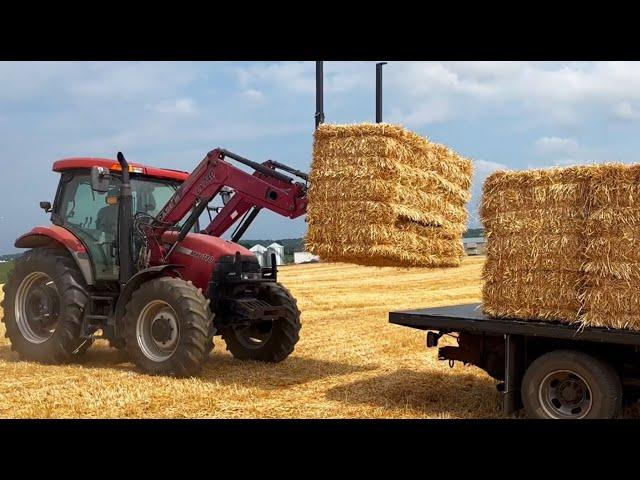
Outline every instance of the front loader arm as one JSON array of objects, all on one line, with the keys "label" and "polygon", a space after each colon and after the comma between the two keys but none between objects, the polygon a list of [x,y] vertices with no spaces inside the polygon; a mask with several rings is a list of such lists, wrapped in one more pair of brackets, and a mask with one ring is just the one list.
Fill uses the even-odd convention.
[{"label": "front loader arm", "polygon": [[[163,233],[174,226],[191,211],[189,216],[182,226],[176,243],[180,242],[186,235],[212,199],[226,186],[236,192],[204,231],[209,234],[219,236],[225,232],[252,207],[259,209],[265,208],[289,218],[295,218],[304,214],[307,206],[306,186],[281,173],[274,170],[269,161],[259,164],[246,159],[226,150],[218,148],[209,152],[188,178],[183,183],[158,214],[154,225],[150,233],[156,241],[148,242],[151,253],[151,263],[163,262],[168,255],[164,252],[160,239]],[[250,174],[225,161],[226,156],[255,168],[254,174]]]},{"label": "front loader arm", "polygon": [[[264,208],[292,219],[296,218],[306,213],[307,202],[305,185],[288,180],[288,181],[267,175],[257,170],[252,176],[265,182],[273,188],[264,195],[258,196],[252,194],[248,190],[235,188],[235,193],[226,205],[219,211],[217,215],[204,230],[208,235],[221,236],[227,231],[241,218],[248,212],[253,209],[254,215]],[[269,160],[260,165],[271,169],[275,162]],[[287,192],[286,196],[280,197],[278,191]],[[244,224],[245,230],[250,221]],[[275,192],[278,198],[272,198]]]}]

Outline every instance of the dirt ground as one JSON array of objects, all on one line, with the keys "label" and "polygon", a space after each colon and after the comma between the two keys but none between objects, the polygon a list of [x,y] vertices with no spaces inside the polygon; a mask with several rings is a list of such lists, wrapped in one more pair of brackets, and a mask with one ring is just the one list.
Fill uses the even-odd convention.
[{"label": "dirt ground", "polygon": [[[279,365],[236,361],[226,351],[224,342],[217,336],[216,346],[198,378],[176,379],[143,375],[131,363],[118,363],[118,355],[101,341],[91,347],[83,364],[48,366],[19,361],[4,335],[4,325],[0,329],[0,417],[9,418],[397,418],[499,418],[501,405],[494,381],[480,369],[455,363],[454,369],[436,359],[436,349],[426,349],[424,332],[388,324],[387,312],[392,310],[480,301],[482,257],[467,257],[459,269],[407,269],[362,267],[344,264],[325,264],[293,265],[280,268],[280,278],[298,300],[302,315],[301,339],[292,355]],[[639,416],[635,407],[626,411],[627,416]]]}]

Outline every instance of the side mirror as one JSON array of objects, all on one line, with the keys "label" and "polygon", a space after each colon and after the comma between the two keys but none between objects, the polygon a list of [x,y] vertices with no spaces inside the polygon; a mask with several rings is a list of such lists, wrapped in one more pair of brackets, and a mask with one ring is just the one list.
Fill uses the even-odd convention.
[{"label": "side mirror", "polygon": [[51,212],[52,206],[51,208],[51,203],[48,201],[42,201],[38,203],[41,209],[42,209],[47,213]]},{"label": "side mirror", "polygon": [[95,191],[101,193],[105,193],[109,191],[110,181],[110,174],[108,169],[104,167],[97,166],[93,166],[91,170],[91,188]]}]

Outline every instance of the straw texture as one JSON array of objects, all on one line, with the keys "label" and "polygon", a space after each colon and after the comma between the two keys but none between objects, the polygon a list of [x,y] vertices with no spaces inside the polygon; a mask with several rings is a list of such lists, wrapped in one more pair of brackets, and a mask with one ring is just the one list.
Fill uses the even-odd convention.
[{"label": "straw texture", "polygon": [[483,303],[485,312],[493,316],[568,322],[589,326],[640,329],[640,165],[607,164],[515,172],[496,172],[484,182],[481,215],[487,238],[487,259],[483,272]]},{"label": "straw texture", "polygon": [[461,237],[466,227],[467,215],[466,205],[470,196],[472,163],[444,146],[431,143],[426,139],[401,127],[387,124],[330,125],[323,124],[315,132],[307,215],[309,227],[305,240],[307,250],[326,260],[377,266],[417,266],[427,267],[458,266],[464,253]]}]

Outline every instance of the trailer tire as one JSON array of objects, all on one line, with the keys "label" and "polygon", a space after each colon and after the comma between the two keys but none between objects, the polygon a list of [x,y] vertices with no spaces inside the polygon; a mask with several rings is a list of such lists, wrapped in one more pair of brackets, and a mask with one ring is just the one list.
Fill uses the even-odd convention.
[{"label": "trailer tire", "polygon": [[542,419],[603,419],[614,418],[620,413],[622,404],[622,387],[619,375],[609,362],[575,350],[555,350],[539,357],[527,368],[522,381],[521,394],[527,417]]},{"label": "trailer tire", "polygon": [[2,320],[5,324],[6,330],[5,336],[10,339],[12,349],[18,353],[21,359],[48,364],[66,363],[79,359],[91,345],[91,340],[85,341],[80,336],[83,312],[88,298],[87,288],[82,275],[72,258],[63,250],[52,248],[36,248],[26,252],[16,260],[15,266],[3,288],[4,296],[1,306],[4,312]]},{"label": "trailer tire", "polygon": [[287,358],[293,351],[299,339],[299,332],[301,328],[300,315],[295,298],[291,294],[288,289],[278,283],[270,283],[264,285],[259,297],[272,305],[284,306],[286,312],[284,316],[273,321],[269,321],[270,328],[269,334],[264,341],[257,341],[249,338],[246,329],[236,329],[232,327],[226,327],[222,334],[227,347],[234,357],[241,360],[254,360],[266,362],[280,362]]},{"label": "trailer tire", "polygon": [[178,377],[190,377],[198,373],[206,356],[206,350],[212,315],[209,309],[209,301],[203,296],[202,292],[189,281],[172,277],[159,277],[146,282],[133,292],[130,300],[125,307],[125,348],[129,357],[144,372],[155,375],[166,375]]}]

